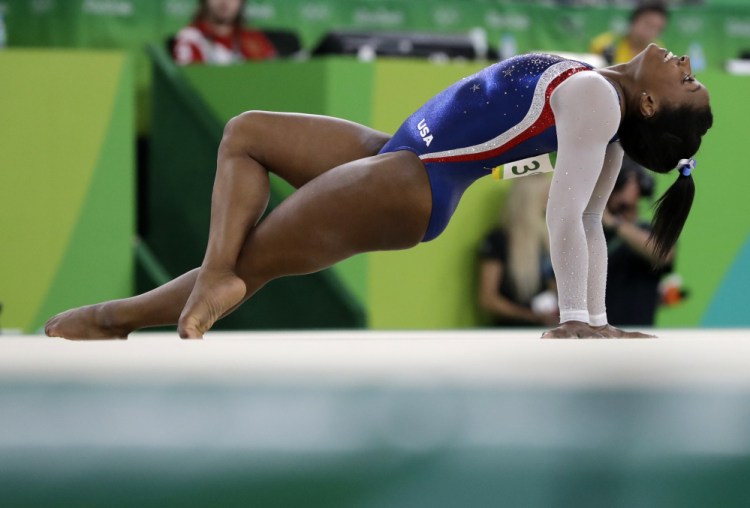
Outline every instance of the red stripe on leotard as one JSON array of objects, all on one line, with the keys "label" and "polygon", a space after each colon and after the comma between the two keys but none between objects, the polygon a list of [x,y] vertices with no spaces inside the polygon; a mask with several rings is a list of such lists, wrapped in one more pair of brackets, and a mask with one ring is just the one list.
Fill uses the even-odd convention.
[{"label": "red stripe on leotard", "polygon": [[545,91],[545,99],[543,109],[538,119],[528,128],[504,144],[491,150],[480,152],[465,154],[432,158],[425,158],[422,162],[463,162],[480,160],[492,158],[502,154],[517,146],[527,140],[554,125],[554,115],[550,103],[550,99],[551,95],[560,84],[573,74],[591,69],[584,67],[568,69],[552,80]]}]

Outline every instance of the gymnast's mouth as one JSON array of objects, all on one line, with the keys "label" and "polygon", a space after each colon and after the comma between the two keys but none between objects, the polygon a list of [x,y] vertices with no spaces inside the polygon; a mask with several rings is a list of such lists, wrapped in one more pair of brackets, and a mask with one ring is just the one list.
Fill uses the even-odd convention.
[{"label": "gymnast's mouth", "polygon": [[678,58],[671,52],[664,48],[661,48],[664,50],[665,54],[663,61],[664,62],[666,63],[673,59]]}]

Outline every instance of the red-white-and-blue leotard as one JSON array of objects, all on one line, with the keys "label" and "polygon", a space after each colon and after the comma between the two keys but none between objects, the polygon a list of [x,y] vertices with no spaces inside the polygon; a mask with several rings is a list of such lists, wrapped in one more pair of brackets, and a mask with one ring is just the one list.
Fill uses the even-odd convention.
[{"label": "red-white-and-blue leotard", "polygon": [[407,150],[418,155],[427,168],[433,195],[433,210],[428,229],[423,241],[433,240],[445,229],[464,191],[477,179],[490,173],[494,167],[540,154],[552,152],[557,149],[555,121],[550,104],[550,98],[554,90],[569,77],[579,72],[592,69],[588,65],[556,56],[544,54],[529,54],[509,59],[491,66],[451,86],[431,99],[405,121],[380,153]]},{"label": "red-white-and-blue leotard", "polygon": [[427,170],[432,192],[432,214],[423,241],[433,240],[445,229],[464,191],[475,180],[490,173],[494,167],[557,150],[557,160],[550,190],[547,212],[551,257],[557,280],[561,322],[576,320],[598,325],[607,324],[604,298],[606,278],[607,250],[601,223],[603,211],[619,171],[623,153],[616,136],[621,116],[621,101],[613,84],[586,64],[547,54],[528,54],[503,61],[462,80],[434,97],[406,120],[380,153],[407,150],[419,156]]}]

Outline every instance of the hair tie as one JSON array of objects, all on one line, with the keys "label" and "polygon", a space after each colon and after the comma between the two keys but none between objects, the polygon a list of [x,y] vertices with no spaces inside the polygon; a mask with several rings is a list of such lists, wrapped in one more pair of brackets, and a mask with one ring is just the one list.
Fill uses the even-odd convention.
[{"label": "hair tie", "polygon": [[681,174],[686,177],[690,176],[695,168],[697,164],[694,159],[690,158],[691,159],[681,159],[678,163],[678,168]]}]

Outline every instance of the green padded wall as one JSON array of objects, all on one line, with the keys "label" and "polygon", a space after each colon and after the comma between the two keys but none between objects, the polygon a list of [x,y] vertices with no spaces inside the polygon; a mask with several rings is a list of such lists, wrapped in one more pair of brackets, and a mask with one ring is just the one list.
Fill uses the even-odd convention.
[{"label": "green padded wall", "polygon": [[128,296],[132,290],[132,245],[134,229],[134,119],[132,73],[127,57],[118,52],[19,51],[0,52],[0,210],[0,260],[0,300],[4,307],[0,320],[2,327],[31,332],[41,327],[50,315],[71,307],[106,299]]}]

